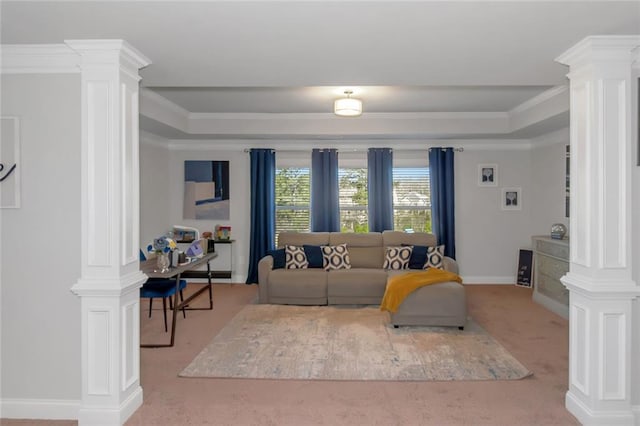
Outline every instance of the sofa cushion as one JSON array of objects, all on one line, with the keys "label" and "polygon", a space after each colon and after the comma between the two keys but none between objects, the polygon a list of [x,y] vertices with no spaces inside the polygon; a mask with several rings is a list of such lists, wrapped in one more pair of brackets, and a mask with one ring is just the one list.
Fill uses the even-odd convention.
[{"label": "sofa cushion", "polygon": [[309,264],[306,257],[306,254],[302,246],[297,246],[287,245],[285,247],[286,269],[307,269]]},{"label": "sofa cushion", "polygon": [[335,303],[364,304],[376,304],[380,303],[385,291],[387,279],[387,273],[382,269],[360,268],[353,268],[349,270],[333,270],[327,273],[327,296],[330,304]]},{"label": "sofa cushion", "polygon": [[309,245],[304,244],[303,247],[308,263],[308,268],[323,268],[323,255],[322,251],[321,246]]},{"label": "sofa cushion", "polygon": [[411,257],[413,246],[392,246],[390,247],[386,247],[385,252],[385,258],[383,266],[383,269],[390,269],[394,270],[407,269]]},{"label": "sofa cushion", "polygon": [[286,264],[286,260],[285,249],[275,249],[277,250],[272,250],[267,252],[267,255],[271,255],[273,258],[273,269],[281,269],[285,268]]},{"label": "sofa cushion", "polygon": [[305,244],[310,245],[329,245],[329,232],[281,232],[278,236],[278,247],[283,249],[286,245],[301,246]]},{"label": "sofa cushion", "polygon": [[347,244],[352,268],[376,268],[381,269],[383,264],[384,256],[384,251],[382,243],[382,235],[379,233],[336,233],[330,235],[330,245],[334,245]]},{"label": "sofa cushion", "polygon": [[328,273],[322,269],[280,269],[271,271],[269,275],[268,297],[271,303],[306,304],[327,304],[327,277]]},{"label": "sofa cushion", "polygon": [[384,231],[382,234],[383,242],[383,246],[401,246],[402,244],[411,245],[432,246],[436,246],[437,242],[436,238],[433,234],[421,232],[409,233],[398,231]]},{"label": "sofa cushion", "polygon": [[326,270],[351,269],[351,266],[349,252],[346,244],[341,244],[337,246],[322,246],[323,264],[323,268]]}]

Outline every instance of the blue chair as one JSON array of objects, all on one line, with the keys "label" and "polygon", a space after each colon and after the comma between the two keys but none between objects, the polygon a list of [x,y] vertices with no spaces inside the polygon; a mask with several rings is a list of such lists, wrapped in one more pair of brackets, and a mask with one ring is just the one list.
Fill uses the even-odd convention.
[{"label": "blue chair", "polygon": [[[145,282],[140,290],[140,298],[149,298],[149,317],[151,319],[153,298],[162,298],[163,304],[163,311],[165,331],[168,332],[166,303],[166,299],[169,298],[170,309],[173,309],[173,305],[172,298],[175,294],[176,290],[175,279],[151,278]],[[186,287],[187,283],[186,280],[181,279],[179,283],[179,291],[180,299],[184,301],[182,290]],[[147,259],[144,253],[140,249],[140,260],[143,261]],[[182,309],[184,318],[187,318],[184,306]]]}]

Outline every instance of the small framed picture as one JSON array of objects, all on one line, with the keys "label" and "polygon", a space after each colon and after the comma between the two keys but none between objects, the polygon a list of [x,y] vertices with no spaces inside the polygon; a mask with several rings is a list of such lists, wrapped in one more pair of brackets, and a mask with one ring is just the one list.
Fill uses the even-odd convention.
[{"label": "small framed picture", "polygon": [[501,199],[501,204],[502,210],[521,210],[522,206],[522,192],[521,188],[502,188]]},{"label": "small framed picture", "polygon": [[498,168],[497,164],[478,164],[478,186],[490,187],[494,187],[498,185]]}]

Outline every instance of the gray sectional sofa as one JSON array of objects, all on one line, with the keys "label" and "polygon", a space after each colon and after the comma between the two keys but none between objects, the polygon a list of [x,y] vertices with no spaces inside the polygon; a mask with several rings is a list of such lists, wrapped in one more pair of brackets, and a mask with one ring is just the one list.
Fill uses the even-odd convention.
[{"label": "gray sectional sofa", "polygon": [[[352,233],[280,233],[278,246],[283,249],[285,245],[300,246],[306,245],[319,246],[336,246],[342,244],[347,244],[351,265],[350,269],[326,270],[319,268],[297,269],[274,269],[274,258],[269,254],[259,261],[259,303],[306,305],[338,305],[342,304],[373,305],[380,304],[384,294],[388,276],[395,274],[404,273],[408,270],[384,270],[385,247],[407,245],[436,246],[436,239],[434,235],[426,233],[407,233],[395,231],[386,231],[381,233],[356,234]],[[391,313],[391,323],[395,325],[430,325],[463,327],[467,319],[466,302],[464,286],[456,282],[447,282],[422,287],[410,294],[401,305],[396,313]],[[444,269],[457,273],[458,269],[456,262],[452,259],[444,257]]]}]

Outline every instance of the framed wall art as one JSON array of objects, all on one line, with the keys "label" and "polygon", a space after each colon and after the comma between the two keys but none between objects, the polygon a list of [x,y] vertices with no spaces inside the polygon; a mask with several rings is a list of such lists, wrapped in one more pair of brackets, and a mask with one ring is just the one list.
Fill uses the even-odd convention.
[{"label": "framed wall art", "polygon": [[478,181],[477,179],[478,186],[490,187],[494,187],[498,185],[498,164],[479,164],[478,167]]},{"label": "framed wall art", "polygon": [[502,188],[501,195],[501,206],[502,210],[522,210],[522,192],[521,188],[510,187],[512,188]]},{"label": "framed wall art", "polygon": [[184,166],[185,177],[184,188],[183,219],[210,220],[230,220],[229,161],[193,161],[187,160]]},{"label": "framed wall art", "polygon": [[0,124],[0,208],[20,208],[20,178],[21,172],[20,167],[20,146],[19,123],[18,117],[0,117]]}]

